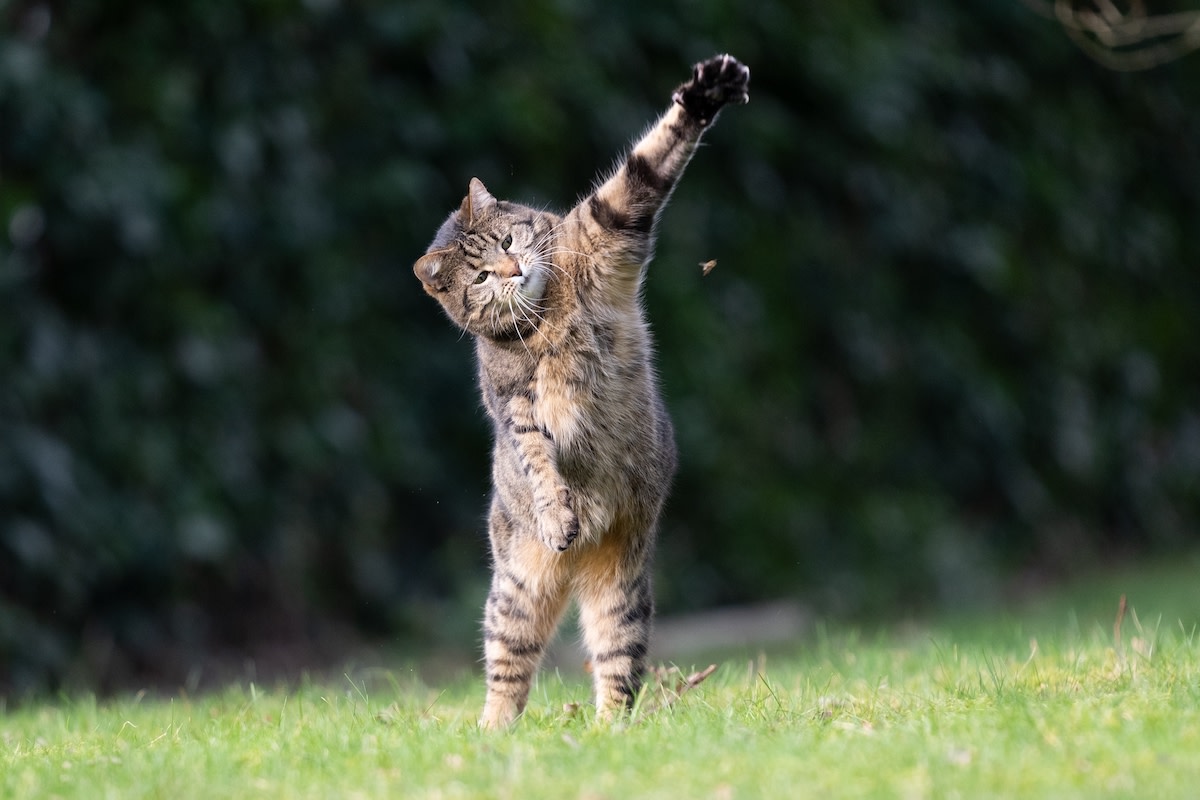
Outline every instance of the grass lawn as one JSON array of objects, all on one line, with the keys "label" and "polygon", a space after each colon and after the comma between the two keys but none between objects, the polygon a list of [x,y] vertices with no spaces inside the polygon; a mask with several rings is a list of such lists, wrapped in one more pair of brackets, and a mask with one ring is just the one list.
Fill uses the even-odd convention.
[{"label": "grass lawn", "polygon": [[[664,708],[646,713],[666,696],[660,686],[633,721],[609,728],[591,724],[585,676],[542,675],[525,716],[511,732],[487,735],[474,727],[483,694],[480,679],[428,687],[401,670],[291,687],[241,686],[203,697],[62,700],[0,714],[0,797],[158,798],[307,797],[685,798],[808,797],[1081,797],[1179,798],[1200,796],[1200,559],[1190,558],[1096,578],[997,614],[938,619],[865,633],[831,625],[787,652],[728,657],[714,675]],[[1120,594],[1130,602],[1116,639],[1113,634]]]}]

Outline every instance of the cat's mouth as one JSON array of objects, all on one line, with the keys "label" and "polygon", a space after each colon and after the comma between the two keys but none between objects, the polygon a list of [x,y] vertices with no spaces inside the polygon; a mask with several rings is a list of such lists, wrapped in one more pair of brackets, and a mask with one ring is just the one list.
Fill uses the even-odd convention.
[{"label": "cat's mouth", "polygon": [[528,282],[527,278],[523,275],[519,274],[515,276],[504,278],[497,288],[495,298],[497,301],[507,303],[517,302],[517,295],[525,295],[527,291],[526,286]]},{"label": "cat's mouth", "polygon": [[523,331],[527,334],[541,325],[545,311],[542,302],[545,286],[545,277],[543,272],[535,266],[524,270],[518,274],[505,278],[499,285],[491,303],[492,324],[497,333],[515,331],[519,337]]},{"label": "cat's mouth", "polygon": [[539,267],[532,265],[523,265],[519,274],[507,280],[504,285],[503,292],[512,301],[517,302],[515,295],[519,294],[521,299],[527,302],[538,303],[542,298],[545,292],[546,278],[545,272]]}]

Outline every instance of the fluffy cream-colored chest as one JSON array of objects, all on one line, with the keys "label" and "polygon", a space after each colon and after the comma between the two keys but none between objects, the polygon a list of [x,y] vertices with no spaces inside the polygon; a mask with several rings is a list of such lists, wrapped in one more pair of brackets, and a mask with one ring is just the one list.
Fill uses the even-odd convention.
[{"label": "fluffy cream-colored chest", "polygon": [[572,492],[572,504],[580,523],[580,533],[584,541],[598,541],[614,520],[620,503],[615,484],[613,443],[607,434],[610,427],[604,420],[606,410],[602,405],[606,392],[603,375],[588,366],[595,362],[586,355],[575,354],[547,359],[540,364],[535,374],[534,418],[550,435],[554,443],[557,463],[561,469],[568,458],[583,470],[574,469],[568,479]]},{"label": "fluffy cream-colored chest", "polygon": [[578,358],[573,355],[555,355],[542,359],[535,372],[535,395],[533,412],[536,422],[547,431],[560,450],[573,447],[587,432],[587,417],[594,402],[593,386],[589,385],[577,364]]}]

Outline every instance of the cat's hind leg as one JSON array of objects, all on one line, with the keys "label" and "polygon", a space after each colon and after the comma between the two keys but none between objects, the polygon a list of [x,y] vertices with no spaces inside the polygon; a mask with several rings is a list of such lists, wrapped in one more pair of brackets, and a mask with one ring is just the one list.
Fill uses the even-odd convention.
[{"label": "cat's hind leg", "polygon": [[497,573],[485,606],[484,649],[486,672],[486,701],[480,725],[492,729],[507,726],[524,710],[534,676],[565,607],[567,596],[564,588],[553,594],[537,596],[524,591],[522,582],[510,573]]},{"label": "cat's hind leg", "polygon": [[540,584],[534,589],[517,574],[502,566],[496,566],[490,591],[486,602],[483,631],[486,672],[486,699],[480,726],[491,729],[502,728],[512,723],[525,707],[534,676],[562,615],[568,598],[566,587]]},{"label": "cat's hind leg", "polygon": [[654,609],[650,567],[648,561],[635,565],[633,569],[614,569],[601,561],[594,561],[578,577],[576,586],[580,608],[580,625],[585,646],[590,656],[596,698],[597,718],[604,720],[610,719],[631,707],[641,687],[646,669]]}]

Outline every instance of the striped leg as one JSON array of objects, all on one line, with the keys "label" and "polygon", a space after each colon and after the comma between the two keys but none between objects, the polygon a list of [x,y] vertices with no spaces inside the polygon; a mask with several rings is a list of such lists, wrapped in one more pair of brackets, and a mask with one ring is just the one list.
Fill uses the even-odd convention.
[{"label": "striped leg", "polygon": [[632,147],[626,158],[599,187],[571,212],[582,223],[582,234],[594,252],[604,256],[591,261],[592,276],[610,297],[627,299],[638,296],[644,265],[652,253],[653,233],[657,217],[683,173],[702,136],[725,105],[748,102],[749,70],[732,56],[721,55],[695,65],[692,78],[676,89],[670,107]]},{"label": "striped leg", "polygon": [[524,709],[534,675],[564,610],[568,596],[565,587],[545,588],[541,594],[533,593],[517,575],[498,566],[493,576],[492,586],[485,606],[484,631],[484,649],[486,668],[486,702],[480,723],[482,727],[493,729],[509,725]]},{"label": "striped leg", "polygon": [[611,719],[631,706],[641,686],[646,667],[654,607],[649,565],[634,577],[617,575],[605,583],[591,582],[586,593],[580,595],[580,620],[585,645],[591,656],[598,719]]}]

